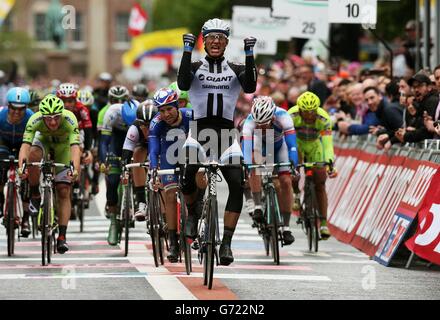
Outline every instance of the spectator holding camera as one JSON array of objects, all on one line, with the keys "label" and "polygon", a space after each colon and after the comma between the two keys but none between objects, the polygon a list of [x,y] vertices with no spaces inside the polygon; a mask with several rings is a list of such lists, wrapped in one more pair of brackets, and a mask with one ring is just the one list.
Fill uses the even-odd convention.
[{"label": "spectator holding camera", "polygon": [[439,115],[437,111],[439,103],[439,99],[438,92],[432,88],[429,76],[423,73],[419,72],[411,78],[408,82],[414,94],[415,103],[417,111],[424,121],[424,125],[419,125],[416,130],[410,131],[403,129],[399,130],[396,135],[399,141],[403,143],[410,142],[419,142],[428,139],[432,139],[435,132],[434,121],[439,120]]}]

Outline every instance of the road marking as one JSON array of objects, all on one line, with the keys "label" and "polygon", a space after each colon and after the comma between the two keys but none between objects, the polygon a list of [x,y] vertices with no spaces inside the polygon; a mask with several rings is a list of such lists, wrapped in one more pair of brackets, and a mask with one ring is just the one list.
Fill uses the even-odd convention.
[{"label": "road marking", "polygon": [[145,244],[141,245],[138,244],[129,246],[129,254],[130,255],[131,250],[142,250],[144,253],[149,255],[148,258],[144,256],[142,257],[128,257],[128,259],[133,266],[141,273],[147,273],[146,279],[162,299],[167,300],[195,300],[196,298],[185,286],[183,283],[173,276],[161,277],[160,279],[153,276],[162,273],[170,273],[164,266],[155,267],[154,263],[154,259],[147,250]]}]

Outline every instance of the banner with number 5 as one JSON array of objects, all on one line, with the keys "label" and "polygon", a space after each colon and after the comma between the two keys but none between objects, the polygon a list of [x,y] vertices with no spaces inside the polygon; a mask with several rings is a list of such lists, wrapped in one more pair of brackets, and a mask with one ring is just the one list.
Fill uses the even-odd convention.
[{"label": "banner with number 5", "polygon": [[419,224],[415,235],[405,243],[409,250],[410,250],[420,257],[436,264],[440,266],[440,168],[432,180],[421,209],[418,214],[418,218]]},{"label": "banner with number 5", "polygon": [[272,16],[274,17],[289,18],[289,35],[294,38],[317,39],[328,40],[329,33],[328,10],[328,2],[326,1],[286,0],[272,0]]}]

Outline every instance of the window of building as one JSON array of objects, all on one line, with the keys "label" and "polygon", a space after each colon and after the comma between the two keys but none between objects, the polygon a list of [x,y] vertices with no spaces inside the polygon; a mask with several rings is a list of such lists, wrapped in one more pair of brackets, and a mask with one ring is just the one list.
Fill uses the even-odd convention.
[{"label": "window of building", "polygon": [[34,23],[35,37],[37,41],[48,41],[48,36],[45,24],[46,18],[46,14],[44,13],[36,13],[34,17]]},{"label": "window of building", "polygon": [[128,33],[129,13],[118,13],[116,17],[116,42],[128,42],[130,41]]},{"label": "window of building", "polygon": [[84,37],[84,16],[82,13],[78,12],[76,12],[75,19],[75,24],[76,22],[75,29],[72,30],[72,40],[76,42],[81,42],[85,40]]}]

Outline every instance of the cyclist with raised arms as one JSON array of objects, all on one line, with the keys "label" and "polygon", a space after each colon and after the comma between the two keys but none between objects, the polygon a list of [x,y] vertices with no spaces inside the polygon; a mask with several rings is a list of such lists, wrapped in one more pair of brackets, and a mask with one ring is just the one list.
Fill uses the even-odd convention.
[{"label": "cyclist with raised arms", "polygon": [[[29,92],[26,88],[15,87],[8,90],[6,97],[7,99],[8,107],[6,108],[0,109],[0,160],[7,160],[10,155],[14,155],[17,160],[18,158],[19,151],[22,144],[24,131],[29,118],[34,114],[28,107],[31,102],[31,97]],[[30,235],[29,218],[29,213],[28,209],[25,205],[21,225],[21,236],[26,238]],[[0,177],[0,217],[2,213],[5,199],[3,191],[4,184],[7,180],[7,173],[6,169]]]},{"label": "cyclist with raised arms", "polygon": [[[158,111],[152,100],[147,100],[140,104],[137,109],[135,122],[131,125],[128,131],[123,145],[122,158],[123,164],[129,164],[133,156],[133,163],[145,162],[148,154],[148,140],[150,123]],[[143,217],[137,220],[143,221],[146,214],[146,196],[145,191],[146,173],[144,168],[133,168],[133,179],[135,199],[135,205],[136,209],[135,217]]]},{"label": "cyclist with raised arms", "polygon": [[[227,139],[230,141],[222,141],[222,130],[228,132],[227,137],[234,128],[233,115],[240,92],[243,88],[245,93],[255,93],[257,82],[257,72],[254,59],[253,50],[257,40],[251,37],[244,39],[244,49],[246,54],[245,65],[225,61],[224,53],[229,42],[230,26],[222,20],[215,18],[205,22],[202,28],[202,32],[206,56],[198,61],[191,62],[192,51],[196,42],[196,37],[190,33],[183,36],[184,50],[177,78],[178,88],[188,91],[194,114],[194,119],[197,125],[197,132],[192,132],[193,137],[202,145],[209,141],[210,145],[216,144],[219,150],[210,150],[208,157],[213,158],[220,158],[223,152],[233,145],[235,139]],[[230,265],[234,260],[231,248],[231,241],[242,209],[243,199],[243,188],[241,184],[241,168],[222,168],[222,173],[228,185],[229,191],[228,201],[225,208],[223,237],[219,252],[220,265]],[[195,181],[195,173],[198,169],[196,165],[188,168],[183,190],[188,206],[188,217],[186,235],[190,237],[195,237],[197,232],[197,199],[200,199]],[[211,135],[201,139],[200,131],[210,129],[216,133],[215,138]]]},{"label": "cyclist with raised arms", "polygon": [[[244,163],[247,165],[254,163],[261,164],[261,160],[265,157],[269,156],[268,152],[273,151],[274,163],[284,163],[291,162],[294,169],[298,163],[298,156],[295,130],[292,119],[288,113],[283,108],[277,107],[271,97],[261,96],[253,100],[251,113],[246,120],[243,127],[243,147]],[[277,190],[279,200],[280,212],[283,218],[283,237],[285,245],[290,245],[295,241],[289,227],[293,198],[291,173],[289,167],[279,167],[277,169],[280,186]],[[255,170],[251,170],[249,174],[249,182],[255,204],[255,208],[253,218],[256,222],[261,222],[264,218],[261,203],[261,178],[256,174]],[[273,143],[272,147],[269,144]]]},{"label": "cyclist with raised arms", "polygon": [[34,162],[38,162],[53,152],[53,161],[69,165],[72,159],[75,172],[70,173],[69,169],[64,169],[56,170],[55,184],[56,184],[59,233],[57,240],[57,251],[62,254],[69,250],[66,240],[66,233],[71,212],[71,182],[77,179],[80,169],[80,159],[81,155],[78,123],[74,114],[64,108],[63,101],[54,95],[49,94],[40,102],[39,111],[30,118],[26,127],[19,155],[19,173],[23,179],[29,178],[31,196],[29,208],[31,214],[38,215],[40,208],[41,197],[39,187],[40,176],[38,167],[31,167],[25,172],[22,171],[24,161]]},{"label": "cyclist with raised arms", "polygon": [[[178,154],[175,153],[171,154],[169,147],[178,141],[176,140],[185,141],[189,128],[190,122],[193,117],[192,109],[178,108],[178,94],[174,90],[167,88],[162,88],[156,92],[153,99],[155,105],[158,109],[159,113],[153,120],[150,125],[149,144],[150,170],[163,169],[175,169],[177,166]],[[161,181],[164,186],[166,198],[165,199],[165,208],[170,244],[168,259],[171,263],[177,262],[179,257],[179,247],[177,233],[177,220],[176,201],[177,175],[166,175],[161,178]],[[167,136],[171,129],[179,135],[170,137]],[[169,157],[174,155],[174,160]],[[175,149],[176,153],[180,149]]]},{"label": "cyclist with raised arms", "polygon": [[[291,108],[288,112],[292,117],[297,135],[297,140],[300,162],[304,161],[309,162],[334,162],[334,154],[332,132],[332,124],[328,113],[320,107],[320,100],[318,96],[308,91],[300,95],[297,101],[297,105]],[[322,168],[314,168],[314,177],[315,187],[321,219],[321,224],[320,231],[322,240],[326,240],[331,236],[327,225],[327,215],[328,201],[325,186],[327,175],[331,178],[335,178],[337,173],[335,168],[326,167]],[[293,187],[295,195],[293,210],[300,210],[300,192],[298,184],[299,177],[293,178]]]},{"label": "cyclist with raised arms", "polygon": [[[102,171],[106,171],[105,164],[107,156],[116,157],[122,157],[122,151],[128,129],[136,119],[136,114],[139,103],[133,99],[120,104],[114,104],[108,109],[104,117],[100,141],[99,155],[99,159],[103,168]],[[107,176],[106,209],[107,213],[111,219],[111,223],[107,240],[110,245],[117,245],[119,232],[120,227],[116,218],[118,211],[118,187],[120,182],[121,162],[114,159],[108,162],[112,168]]]}]

